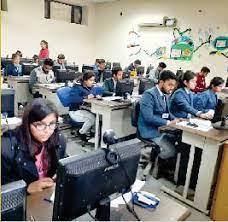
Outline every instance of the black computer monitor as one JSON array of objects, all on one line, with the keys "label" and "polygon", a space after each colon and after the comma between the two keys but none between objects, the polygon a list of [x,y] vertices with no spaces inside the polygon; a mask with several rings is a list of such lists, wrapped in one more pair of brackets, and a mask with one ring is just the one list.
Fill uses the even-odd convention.
[{"label": "black computer monitor", "polygon": [[137,74],[138,76],[139,74],[139,76],[144,74],[145,70],[145,67],[143,66],[139,66],[136,68]]},{"label": "black computer monitor", "polygon": [[20,61],[21,64],[26,63],[33,63],[33,59],[31,58],[21,58]]},{"label": "black computer monitor", "polygon": [[35,68],[39,66],[38,65],[29,63],[22,63],[22,71],[23,75],[30,75],[31,71]]},{"label": "black computer monitor", "polygon": [[213,123],[221,121],[223,116],[225,115],[224,112],[225,107],[227,103],[227,99],[221,100],[222,99],[218,99],[218,101],[217,105],[215,109],[214,118],[213,116],[212,123]]},{"label": "black computer monitor", "polygon": [[153,81],[147,78],[141,78],[139,83],[139,87],[138,91],[139,95],[143,94],[146,90],[151,88],[155,86],[153,85],[155,85]]},{"label": "black computer monitor", "polygon": [[123,74],[123,79],[128,78],[130,78],[130,72],[128,71],[124,71]]},{"label": "black computer monitor", "polygon": [[112,77],[112,71],[110,70],[104,70],[103,75],[103,80],[107,79]]},{"label": "black computer monitor", "polygon": [[113,62],[112,67],[113,68],[117,67],[121,67],[121,64],[118,62]]},{"label": "black computer monitor", "polygon": [[105,69],[110,70],[111,70],[111,62],[106,62],[106,64]]},{"label": "black computer monitor", "polygon": [[61,69],[60,68],[60,66],[58,65],[54,65],[52,69],[54,73],[55,77],[56,76],[57,70]]},{"label": "black computer monitor", "polygon": [[2,199],[1,208],[1,220],[4,221],[25,221],[26,219],[26,184],[23,180],[19,180],[19,181],[12,182],[5,185],[2,185],[1,190],[1,201]]},{"label": "black computer monitor", "polygon": [[228,76],[226,82],[226,87],[228,87]]},{"label": "black computer monitor", "polygon": [[88,71],[93,71],[94,69],[95,68],[91,65],[87,65],[83,64],[82,69],[82,73],[84,73]]},{"label": "black computer monitor", "polygon": [[57,176],[53,214],[53,220],[72,220],[98,207],[101,201],[105,200],[107,198],[112,194],[117,193],[123,193],[129,191],[130,187],[135,181],[138,165],[140,155],[141,145],[140,141],[137,139],[127,141],[118,143],[110,146],[109,149],[101,149],[85,154],[78,156],[73,156],[60,160],[57,172]]},{"label": "black computer monitor", "polygon": [[78,72],[79,71],[79,67],[76,65],[67,65],[64,67],[68,70],[74,70],[72,71]]},{"label": "black computer monitor", "polygon": [[8,65],[12,63],[12,59],[8,58],[3,58],[2,56],[1,61],[1,69],[5,68],[4,69],[8,66],[6,65]]},{"label": "black computer monitor", "polygon": [[115,95],[118,96],[123,96],[125,99],[128,93],[129,94],[131,95],[133,91],[134,85],[134,81],[130,79],[125,79],[118,81],[116,85],[116,91]]},{"label": "black computer monitor", "polygon": [[56,71],[56,82],[59,83],[65,83],[69,81],[77,80],[81,78],[83,74],[80,72],[76,72],[72,70],[69,70],[59,69],[57,70]]},{"label": "black computer monitor", "polygon": [[1,96],[1,113],[7,113],[7,116],[10,117],[14,117],[14,106],[15,90],[13,89],[2,89]]}]

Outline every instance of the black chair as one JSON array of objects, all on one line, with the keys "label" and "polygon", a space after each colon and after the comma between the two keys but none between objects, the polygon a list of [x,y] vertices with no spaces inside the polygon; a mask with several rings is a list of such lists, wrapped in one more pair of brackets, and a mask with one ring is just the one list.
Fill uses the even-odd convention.
[{"label": "black chair", "polygon": [[146,165],[144,170],[143,173],[143,180],[146,180],[147,176],[152,173],[150,172],[153,170],[152,175],[153,173],[153,177],[157,178],[158,170],[157,166],[158,160],[158,156],[160,152],[160,148],[157,144],[152,141],[141,137],[140,133],[138,129],[138,121],[140,110],[140,105],[139,101],[136,101],[133,105],[131,115],[131,120],[132,126],[136,127],[137,129],[137,138],[144,143],[144,145],[141,154],[140,162],[142,165]]}]

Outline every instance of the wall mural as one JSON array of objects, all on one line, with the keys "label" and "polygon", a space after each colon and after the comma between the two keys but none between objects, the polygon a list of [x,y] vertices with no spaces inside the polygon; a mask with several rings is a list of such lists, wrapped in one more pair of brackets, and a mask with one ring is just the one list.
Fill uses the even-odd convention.
[{"label": "wall mural", "polygon": [[212,44],[215,50],[212,51],[208,54],[213,55],[220,55],[225,57],[228,58],[228,36],[219,36],[217,37],[216,37],[214,41],[213,40]]},{"label": "wall mural", "polygon": [[[147,49],[142,48],[141,43],[141,38],[140,34],[133,30],[128,33],[128,42],[127,47],[130,51],[129,56],[133,56],[142,53],[142,52],[151,57],[154,57],[158,59],[170,59],[186,61],[190,61],[192,58],[194,53],[198,51],[202,46],[204,46],[209,49],[210,46],[213,46],[214,50],[209,53],[211,55],[221,55],[228,58],[228,36],[220,36],[216,37],[213,41],[211,39],[213,32],[212,28],[203,31],[201,28],[198,31],[198,41],[200,45],[196,46],[191,36],[191,28],[186,29],[182,31],[178,28],[173,28],[173,36],[174,38],[171,44],[170,56],[167,56],[167,51],[168,51],[166,46],[161,46],[151,52]],[[199,53],[199,57],[201,56]]]}]

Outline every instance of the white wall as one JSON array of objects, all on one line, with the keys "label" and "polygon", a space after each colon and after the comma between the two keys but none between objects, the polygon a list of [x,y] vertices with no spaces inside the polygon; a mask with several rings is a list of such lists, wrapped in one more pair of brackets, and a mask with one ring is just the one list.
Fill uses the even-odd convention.
[{"label": "white wall", "polygon": [[[2,35],[1,52],[2,56],[10,55],[18,49],[22,51],[24,57],[31,57],[35,54],[38,54],[40,49],[40,41],[43,39],[49,42],[50,57],[55,59],[59,53],[64,53],[67,60],[71,62],[75,61],[79,66],[83,63],[94,63],[94,32],[95,28],[94,21],[94,14],[95,12],[93,3],[88,5],[88,26],[73,24],[62,21],[53,20],[44,18],[44,0],[8,0],[8,12],[2,12]],[[84,4],[85,1],[81,0],[71,0],[70,3],[75,3]]]},{"label": "white wall", "polygon": [[[227,15],[228,1],[226,0],[213,1],[209,0],[193,0],[189,1],[183,0],[174,0],[170,1],[164,0],[121,0],[110,3],[96,5],[96,49],[97,57],[103,57],[111,61],[120,61],[123,65],[127,65],[137,58],[142,59],[143,65],[152,64],[157,65],[161,60],[159,60],[154,57],[149,57],[142,53],[140,55],[129,57],[130,51],[126,46],[128,41],[128,32],[133,28],[140,33],[142,47],[152,52],[159,46],[165,46],[169,49],[173,38],[172,33],[172,28],[144,28],[140,30],[137,30],[137,24],[141,22],[151,22],[154,18],[166,16],[178,18],[178,25],[181,29],[192,28],[192,37],[197,47],[198,43],[198,31],[201,27],[203,31],[213,28],[212,38],[220,34],[228,36],[228,22]],[[228,59],[222,56],[210,56],[209,52],[210,50],[205,47],[203,47],[193,55],[193,59],[189,62],[185,61],[176,61],[169,59],[164,60],[168,65],[168,69],[175,70],[182,66],[182,69],[191,69],[197,72],[204,64],[212,70],[208,80],[214,76],[227,76]],[[119,16],[121,11],[124,16]],[[201,9],[202,13],[197,12]]]}]

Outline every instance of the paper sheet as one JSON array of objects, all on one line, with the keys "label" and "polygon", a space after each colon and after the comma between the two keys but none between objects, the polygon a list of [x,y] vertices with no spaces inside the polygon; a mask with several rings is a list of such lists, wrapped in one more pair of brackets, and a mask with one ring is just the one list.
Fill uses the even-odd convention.
[{"label": "paper sheet", "polygon": [[[184,121],[177,123],[177,125],[184,126],[194,129],[206,132],[213,128],[210,121],[208,120],[192,119],[190,119],[188,123],[188,121]],[[187,125],[189,122],[194,123],[198,125],[198,127],[195,127]]]},{"label": "paper sheet", "polygon": [[[136,179],[135,183],[132,186],[132,190],[133,194],[135,192],[141,191],[139,190],[144,186],[145,182],[146,181],[141,181],[137,179]],[[118,208],[120,204],[125,204],[124,200],[123,200],[122,196],[120,196],[115,199],[111,201],[111,207]],[[131,192],[129,192],[123,195],[126,201],[126,202],[130,202],[130,201],[132,197],[132,196]]]},{"label": "paper sheet", "polygon": [[[132,186],[132,193],[137,192],[144,186],[145,182],[146,181],[141,181],[137,179],[136,180],[135,182]],[[118,208],[119,204],[125,204],[124,200],[123,200],[122,196],[120,196],[115,199],[111,201],[111,207],[113,207]],[[128,203],[130,201],[132,197],[131,192],[124,194],[125,199]],[[50,199],[53,203],[54,202],[55,196],[55,191],[54,191],[51,196]]]}]

